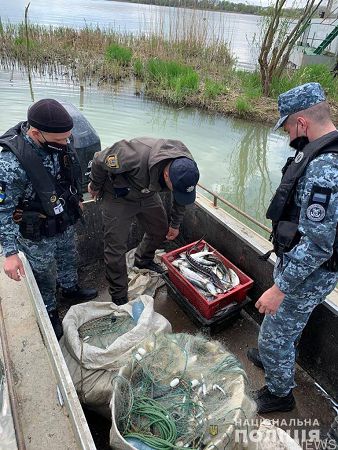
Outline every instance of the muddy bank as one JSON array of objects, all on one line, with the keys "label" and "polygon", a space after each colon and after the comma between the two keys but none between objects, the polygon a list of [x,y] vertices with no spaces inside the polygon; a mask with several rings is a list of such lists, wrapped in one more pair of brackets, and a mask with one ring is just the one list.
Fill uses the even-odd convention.
[{"label": "muddy bank", "polygon": [[[241,98],[241,94],[234,92],[212,101],[205,101],[202,96],[197,95],[193,95],[185,99],[184,104],[178,104],[170,99],[166,94],[155,89],[147,89],[145,95],[154,100],[183,109],[185,107],[195,107],[207,111],[211,113],[234,117],[254,122],[274,125],[279,118],[277,106],[277,100],[269,97],[263,97],[246,101],[250,109],[242,111],[238,110],[237,100]],[[332,119],[335,124],[338,124],[338,102],[329,101]]]}]

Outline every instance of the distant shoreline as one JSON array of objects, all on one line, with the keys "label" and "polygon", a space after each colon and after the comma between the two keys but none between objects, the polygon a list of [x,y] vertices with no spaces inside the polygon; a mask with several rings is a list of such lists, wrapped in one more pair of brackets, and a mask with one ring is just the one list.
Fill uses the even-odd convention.
[{"label": "distant shoreline", "polygon": [[[268,14],[271,7],[265,7],[254,5],[249,5],[242,3],[234,3],[226,1],[214,2],[211,0],[205,0],[205,5],[201,7],[202,1],[197,4],[196,0],[187,0],[185,5],[181,4],[180,0],[151,0],[147,1],[129,0],[107,0],[113,2],[132,3],[136,4],[162,7],[186,9],[210,12],[215,12],[235,14],[250,15],[263,17]],[[294,9],[286,8],[284,17],[293,17],[303,10],[301,9]],[[219,7],[223,5],[223,8]]]}]

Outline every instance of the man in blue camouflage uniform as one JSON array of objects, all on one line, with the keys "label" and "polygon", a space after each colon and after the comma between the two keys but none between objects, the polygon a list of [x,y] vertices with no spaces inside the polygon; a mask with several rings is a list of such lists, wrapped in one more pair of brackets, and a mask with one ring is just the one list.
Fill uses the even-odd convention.
[{"label": "man in blue camouflage uniform", "polygon": [[248,358],[256,365],[265,369],[266,386],[257,392],[256,397],[259,413],[293,410],[295,403],[292,390],[295,386],[294,376],[295,368],[295,346],[314,308],[323,301],[336,285],[338,280],[337,230],[338,216],[338,132],[330,117],[329,108],[323,91],[319,83],[306,83],[280,95],[278,102],[280,117],[275,129],[283,126],[290,138],[290,146],[296,150],[295,157],[289,158],[282,172],[283,177],[267,212],[267,217],[272,220],[273,228],[272,237],[275,251],[278,257],[274,273],[274,285],[263,294],[256,303],[256,308],[265,315],[260,331],[258,341],[259,349],[249,349]]},{"label": "man in blue camouflage uniform", "polygon": [[[62,328],[56,307],[56,281],[60,284],[63,300],[70,302],[77,300],[89,300],[96,297],[97,293],[96,289],[83,289],[78,286],[77,265],[77,256],[74,235],[74,224],[81,215],[81,195],[80,180],[81,172],[71,140],[72,118],[60,103],[52,99],[42,99],[28,109],[28,121],[20,123],[5,133],[0,139],[0,240],[5,258],[4,271],[12,279],[18,281],[25,275],[22,262],[18,254],[19,250],[24,252],[31,266],[56,334],[59,338],[62,333]],[[52,190],[46,197],[50,185]]]}]

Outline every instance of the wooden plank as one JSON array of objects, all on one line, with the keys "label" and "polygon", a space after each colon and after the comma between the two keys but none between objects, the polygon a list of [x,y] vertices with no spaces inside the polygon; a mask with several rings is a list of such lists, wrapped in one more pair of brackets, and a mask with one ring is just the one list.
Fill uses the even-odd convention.
[{"label": "wooden plank", "polygon": [[24,264],[26,276],[21,282],[12,281],[1,271],[0,276],[0,294],[9,346],[13,373],[15,381],[15,390],[18,401],[20,417],[27,450],[47,449],[60,450],[95,450],[95,446],[58,343],[52,328],[40,293],[30,267],[24,255],[20,254]]}]

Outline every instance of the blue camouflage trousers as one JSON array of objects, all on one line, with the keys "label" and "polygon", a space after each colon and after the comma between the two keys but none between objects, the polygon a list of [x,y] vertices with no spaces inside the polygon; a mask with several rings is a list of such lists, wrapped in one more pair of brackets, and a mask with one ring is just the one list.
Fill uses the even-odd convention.
[{"label": "blue camouflage trousers", "polygon": [[[299,339],[302,332],[314,308],[325,300],[326,296],[333,290],[338,280],[338,273],[330,272],[321,268],[314,272],[291,294],[286,295],[276,314],[272,315],[266,315],[261,326],[258,341],[259,351],[265,371],[266,384],[271,392],[278,396],[284,396],[288,394],[292,388],[296,386],[294,379],[295,369],[295,344]],[[281,265],[277,264],[275,270],[275,276],[282,269]]]},{"label": "blue camouflage trousers", "polygon": [[50,238],[44,238],[40,241],[32,241],[19,236],[18,241],[19,248],[26,256],[31,266],[47,310],[50,311],[56,308],[56,281],[63,288],[70,288],[76,285],[78,281],[77,268],[77,252],[75,242],[75,236],[74,227],[71,226],[63,233]]}]

